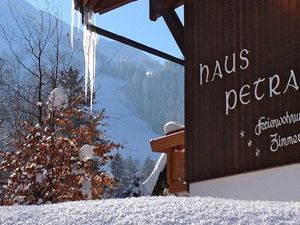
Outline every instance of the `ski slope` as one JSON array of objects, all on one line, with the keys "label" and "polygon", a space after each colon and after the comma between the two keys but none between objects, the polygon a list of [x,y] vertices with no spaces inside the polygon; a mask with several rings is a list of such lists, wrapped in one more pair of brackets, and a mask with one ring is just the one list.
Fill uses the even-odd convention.
[{"label": "ski slope", "polygon": [[124,149],[120,150],[120,153],[125,157],[132,156],[133,158],[138,160],[142,163],[146,158],[149,154],[153,159],[158,159],[159,154],[152,152],[150,146],[149,141],[150,139],[158,137],[159,135],[155,133],[150,129],[145,121],[139,118],[132,112],[128,110],[125,106],[124,97],[122,101],[119,96],[122,94],[122,88],[124,85],[124,81],[101,74],[96,77],[96,102],[93,107],[94,108],[99,110],[105,108],[106,115],[110,118],[105,121],[109,123],[109,127],[106,128],[107,134],[109,138],[119,143],[124,145]]}]

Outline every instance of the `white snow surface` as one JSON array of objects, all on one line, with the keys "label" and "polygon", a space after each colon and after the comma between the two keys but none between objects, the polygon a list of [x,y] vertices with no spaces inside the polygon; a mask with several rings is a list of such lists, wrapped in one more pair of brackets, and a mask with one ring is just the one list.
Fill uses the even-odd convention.
[{"label": "white snow surface", "polygon": [[143,184],[145,188],[146,189],[148,194],[152,194],[155,186],[159,177],[160,173],[163,171],[167,163],[167,155],[164,153],[162,153],[154,168],[152,172],[148,178]]},{"label": "white snow surface", "polygon": [[94,154],[94,146],[88,145],[87,144],[85,145],[80,149],[79,154],[79,158],[83,161],[85,161],[93,158]]},{"label": "white snow surface", "polygon": [[169,133],[175,131],[179,129],[184,128],[184,126],[183,125],[178,123],[179,122],[171,121],[169,122],[168,122],[164,125],[164,129],[165,133]]},{"label": "white snow surface", "polygon": [[59,88],[55,88],[50,94],[48,98],[47,105],[49,110],[61,110],[65,109],[68,105],[68,98],[64,91],[65,90],[61,87],[57,87]]},{"label": "white snow surface", "polygon": [[50,205],[0,207],[0,225],[25,225],[40,224],[63,225],[101,224],[105,225],[114,224],[122,225],[135,224],[142,225],[161,224],[165,225],[178,224],[231,224],[300,224],[300,202],[262,202],[230,200],[212,198],[190,197],[141,197],[136,198],[105,200],[73,202]]},{"label": "white snow surface", "polygon": [[126,97],[121,99],[119,95],[123,95],[122,87],[124,86],[124,81],[101,74],[99,74],[96,79],[96,103],[94,104],[94,108],[100,110],[105,108],[106,115],[110,118],[104,120],[110,124],[105,130],[107,131],[108,138],[124,145],[124,148],[118,152],[124,157],[132,156],[132,158],[136,159],[143,163],[149,154],[152,159],[158,160],[159,154],[152,152],[149,141],[160,136],[151,130],[146,122],[138,117],[134,112],[129,111],[125,105]]},{"label": "white snow surface", "polygon": [[92,197],[91,189],[92,187],[91,180],[89,176],[83,176],[85,177],[81,177],[80,182],[81,185],[82,183],[82,188],[81,186],[80,190],[82,194],[85,198],[86,199],[91,199]]}]

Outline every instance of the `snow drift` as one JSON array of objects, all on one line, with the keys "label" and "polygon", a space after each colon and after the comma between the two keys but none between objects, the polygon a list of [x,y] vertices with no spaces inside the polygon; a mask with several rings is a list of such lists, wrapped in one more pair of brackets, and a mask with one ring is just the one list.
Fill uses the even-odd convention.
[{"label": "snow drift", "polygon": [[263,224],[300,224],[300,203],[292,202],[262,202],[246,201],[228,200],[211,198],[189,197],[142,197],[137,198],[75,202],[71,202],[52,205],[0,207],[0,224],[5,225],[11,225],[20,224],[24,225],[39,224],[67,225],[92,224],[163,224],[167,225],[174,224]]}]

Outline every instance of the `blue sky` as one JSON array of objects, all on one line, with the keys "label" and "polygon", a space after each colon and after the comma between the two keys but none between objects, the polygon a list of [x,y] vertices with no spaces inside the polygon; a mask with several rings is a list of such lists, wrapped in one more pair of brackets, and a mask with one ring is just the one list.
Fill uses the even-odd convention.
[{"label": "blue sky", "polygon": [[[161,18],[154,22],[150,21],[149,16],[149,0],[139,0],[110,12],[103,15],[97,15],[97,25],[103,28],[116,33],[122,35],[140,42],[168,53],[181,58],[182,55],[167,27]],[[43,9],[46,2],[52,7],[54,7],[59,13],[64,21],[70,24],[71,6],[71,0],[26,0],[36,7]],[[177,11],[181,19],[183,17],[183,10],[182,7]]]}]

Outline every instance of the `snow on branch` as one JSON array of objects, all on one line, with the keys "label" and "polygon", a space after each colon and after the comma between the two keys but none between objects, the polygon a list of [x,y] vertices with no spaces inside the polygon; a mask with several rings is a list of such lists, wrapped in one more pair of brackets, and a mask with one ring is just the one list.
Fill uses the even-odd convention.
[{"label": "snow on branch", "polygon": [[60,110],[58,111],[66,109],[68,107],[69,101],[67,96],[64,92],[63,88],[61,87],[57,87],[59,88],[55,88],[50,94],[48,98],[47,105],[49,111]]}]

